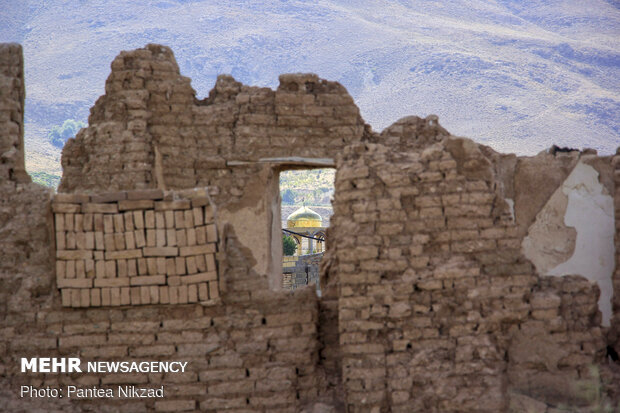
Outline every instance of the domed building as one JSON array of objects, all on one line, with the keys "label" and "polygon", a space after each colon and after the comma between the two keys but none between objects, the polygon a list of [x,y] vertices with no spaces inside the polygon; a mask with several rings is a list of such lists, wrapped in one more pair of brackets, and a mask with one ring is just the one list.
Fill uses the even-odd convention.
[{"label": "domed building", "polygon": [[316,212],[306,206],[302,206],[287,217],[287,234],[293,237],[297,244],[296,255],[303,255],[323,252],[324,248],[325,232],[325,228],[322,224],[322,217]]}]

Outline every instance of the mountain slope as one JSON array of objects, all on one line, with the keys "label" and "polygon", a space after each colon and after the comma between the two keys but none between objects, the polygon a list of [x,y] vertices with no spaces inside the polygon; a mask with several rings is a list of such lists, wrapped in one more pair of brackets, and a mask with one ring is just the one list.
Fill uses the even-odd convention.
[{"label": "mountain slope", "polygon": [[137,48],[151,42],[166,44],[174,50],[183,75],[190,77],[199,97],[206,96],[219,73],[229,73],[246,84],[277,87],[277,75],[286,72],[315,72],[324,78],[341,82],[356,100],[366,121],[379,131],[404,115],[438,114],[443,125],[453,134],[467,136],[503,151],[532,154],[551,146],[591,147],[611,154],[620,143],[620,10],[617,2],[600,0],[535,2],[531,1],[465,1],[441,2],[419,1],[265,1],[227,2],[172,0],[126,2],[118,0],[51,0],[45,2],[2,0],[0,8],[0,41],[18,41],[24,45],[27,90],[26,135],[29,169],[51,170],[59,153],[45,141],[46,130],[68,118],[84,120],[97,97],[102,94],[111,61],[122,50]]}]

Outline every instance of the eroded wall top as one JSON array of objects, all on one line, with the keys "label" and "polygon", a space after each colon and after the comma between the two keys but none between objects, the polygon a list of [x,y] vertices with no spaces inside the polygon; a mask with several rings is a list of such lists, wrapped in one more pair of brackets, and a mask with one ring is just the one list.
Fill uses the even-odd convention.
[{"label": "eroded wall top", "polygon": [[178,66],[170,49],[160,45],[149,45],[142,49],[121,53],[111,64],[112,71],[106,83],[106,94],[98,99],[91,111],[89,125],[65,145],[62,158],[64,173],[60,188],[61,192],[151,188],[174,189],[211,185],[223,178],[222,171],[230,161],[256,161],[262,158],[286,157],[333,158],[347,144],[360,140],[364,132],[364,124],[351,97],[340,84],[323,80],[312,74],[281,75],[278,90],[245,86],[228,76],[220,76],[207,99],[197,100],[189,79],[180,75]]}]

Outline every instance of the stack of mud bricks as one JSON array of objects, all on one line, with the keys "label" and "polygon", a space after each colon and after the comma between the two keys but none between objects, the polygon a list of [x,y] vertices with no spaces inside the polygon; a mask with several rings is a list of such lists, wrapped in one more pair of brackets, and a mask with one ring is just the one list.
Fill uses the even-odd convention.
[{"label": "stack of mud bricks", "polygon": [[217,236],[212,209],[203,190],[182,192],[190,197],[180,198],[179,193],[165,193],[161,190],[136,190],[95,195],[75,194],[57,194],[52,203],[55,227],[57,287],[62,291],[62,305],[68,307],[87,307],[153,304],[182,304],[208,301],[219,298],[218,280],[215,257]]}]

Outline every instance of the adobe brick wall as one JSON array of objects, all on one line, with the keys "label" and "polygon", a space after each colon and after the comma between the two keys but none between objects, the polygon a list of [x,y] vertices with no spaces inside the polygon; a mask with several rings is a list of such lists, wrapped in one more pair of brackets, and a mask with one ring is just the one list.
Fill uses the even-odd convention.
[{"label": "adobe brick wall", "polygon": [[577,407],[589,404],[580,386],[592,379],[589,368],[598,364],[606,365],[604,335],[597,306],[598,288],[580,277],[539,277],[521,251],[522,235],[509,207],[498,194],[500,186],[494,175],[494,159],[481,147],[468,140],[445,135],[433,119],[408,118],[389,128],[388,136],[400,135],[401,139],[388,139],[382,144],[358,144],[347,147],[338,162],[331,240],[337,260],[339,333],[345,399],[350,412],[393,411],[525,411],[524,399],[544,407],[567,403]]},{"label": "adobe brick wall", "polygon": [[[308,75],[283,75],[278,90],[248,87],[222,75],[207,100],[197,101],[188,79],[181,76],[170,49],[151,44],[143,49],[123,53],[112,63],[112,72],[85,128],[63,150],[64,177],[55,203],[49,191],[22,178],[23,160],[21,124],[23,89],[20,46],[0,46],[3,88],[2,108],[0,146],[3,151],[0,180],[0,397],[8,410],[90,411],[107,407],[109,411],[341,412],[480,411],[546,411],[566,402],[578,410],[594,406],[582,391],[583,385],[601,389],[602,394],[618,400],[619,368],[606,360],[606,345],[618,350],[618,265],[615,274],[614,315],[611,328],[601,328],[597,286],[580,276],[548,277],[539,275],[523,253],[522,242],[540,211],[577,162],[586,161],[585,154],[545,154],[530,158],[503,155],[469,140],[451,136],[433,116],[403,118],[380,134],[370,131],[343,86]],[[142,303],[142,288],[119,306],[106,305],[92,306],[97,272],[84,264],[85,293],[63,299],[61,288],[81,289],[69,282],[81,271],[67,271],[68,256],[55,251],[78,251],[78,222],[99,207],[121,226],[121,198],[156,193],[181,198],[199,186],[209,200],[218,234],[216,256],[219,300],[187,303]],[[312,288],[278,292],[271,275],[281,273],[278,171],[299,163],[263,159],[293,157],[336,159],[336,191],[325,256],[320,265],[322,298],[317,298]],[[86,360],[188,360],[187,374],[37,375],[19,373],[19,357],[79,356]],[[40,386],[66,384],[103,387],[117,384],[166,385],[165,400],[57,400],[45,403],[16,397],[16,388],[25,383]],[[617,156],[613,159],[588,155],[616,204],[616,263],[620,263],[618,222],[620,177]],[[145,215],[163,201],[143,199],[134,206]],[[177,278],[166,271],[164,283]],[[110,261],[133,259],[110,255]],[[59,227],[72,221],[73,229]]]}]

